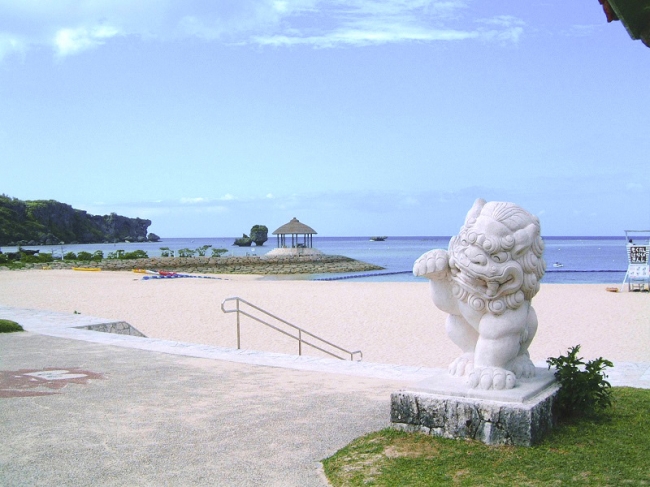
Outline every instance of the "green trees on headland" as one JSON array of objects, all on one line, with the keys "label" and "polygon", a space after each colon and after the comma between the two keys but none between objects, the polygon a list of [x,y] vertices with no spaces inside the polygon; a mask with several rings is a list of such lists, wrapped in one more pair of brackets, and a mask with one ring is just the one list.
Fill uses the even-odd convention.
[{"label": "green trees on headland", "polygon": [[152,224],[150,220],[124,217],[113,213],[104,216],[92,215],[82,210],[74,209],[70,205],[53,200],[42,200],[24,201],[1,194],[0,199],[0,245],[55,245],[75,242],[84,243],[114,242],[127,240],[143,242],[147,240],[147,229]]}]

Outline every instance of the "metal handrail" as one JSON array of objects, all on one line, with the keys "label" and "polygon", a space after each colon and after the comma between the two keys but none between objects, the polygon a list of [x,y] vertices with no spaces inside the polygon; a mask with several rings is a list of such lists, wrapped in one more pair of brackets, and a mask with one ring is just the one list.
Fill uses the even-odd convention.
[{"label": "metal handrail", "polygon": [[[331,351],[322,348],[325,344],[350,356],[350,360],[354,360],[355,355],[359,356],[358,361],[362,360],[363,356],[362,352],[358,350],[353,352],[347,350],[317,336],[276,316],[261,308],[239,297],[231,297],[223,300],[221,304],[221,308],[224,313],[237,313],[237,348],[241,350],[241,338],[240,315],[246,316],[298,341],[298,354],[302,356],[302,345],[304,344],[309,346],[331,356],[343,360],[347,359],[342,357]],[[279,328],[241,309],[240,304],[241,302],[260,312],[292,328],[297,331],[297,336]],[[235,309],[226,309],[225,304],[229,301],[236,301]],[[303,334],[317,341],[317,343],[313,343],[303,338]]]}]

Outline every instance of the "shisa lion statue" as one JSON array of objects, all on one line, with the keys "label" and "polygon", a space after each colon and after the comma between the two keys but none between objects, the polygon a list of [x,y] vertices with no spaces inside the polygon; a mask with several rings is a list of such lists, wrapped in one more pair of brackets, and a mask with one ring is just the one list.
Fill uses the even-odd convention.
[{"label": "shisa lion statue", "polygon": [[448,313],[446,330],[449,337],[463,352],[449,367],[449,373],[455,376],[467,376],[468,385],[473,388],[490,389],[509,389],[515,386],[517,378],[527,378],[535,376],[535,368],[529,356],[528,348],[536,332],[538,323],[531,301],[539,289],[539,282],[545,271],[545,263],[542,257],[544,247],[538,219],[517,205],[505,202],[487,202],[478,198],[467,215],[458,235],[451,238],[448,250],[436,249],[423,254],[414,264],[413,274],[429,278],[433,302],[438,308]]}]

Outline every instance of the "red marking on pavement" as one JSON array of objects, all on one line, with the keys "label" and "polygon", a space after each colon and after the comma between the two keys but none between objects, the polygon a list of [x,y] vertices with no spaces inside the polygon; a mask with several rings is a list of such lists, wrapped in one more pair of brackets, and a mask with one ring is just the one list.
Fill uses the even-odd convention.
[{"label": "red marking on pavement", "polygon": [[14,371],[0,371],[0,398],[28,397],[52,395],[70,383],[81,384],[87,384],[90,379],[104,379],[102,374],[76,368],[55,368],[51,367],[40,369],[22,369]]}]

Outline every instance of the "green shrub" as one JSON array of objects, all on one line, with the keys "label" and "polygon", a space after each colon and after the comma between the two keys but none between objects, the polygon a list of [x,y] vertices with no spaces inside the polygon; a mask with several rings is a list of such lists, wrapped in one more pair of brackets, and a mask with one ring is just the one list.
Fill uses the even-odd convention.
[{"label": "green shrub", "polygon": [[196,249],[196,254],[197,252],[199,256],[205,256],[208,249],[212,247],[212,245],[207,244],[209,245],[204,245]]},{"label": "green shrub", "polygon": [[48,263],[53,261],[53,257],[51,253],[40,253],[32,255],[21,253],[20,262],[23,263]]},{"label": "green shrub", "polygon": [[178,256],[181,257],[192,257],[195,255],[196,251],[188,248],[183,248],[185,249],[179,249],[178,252]]},{"label": "green shrub", "polygon": [[557,414],[562,417],[592,416],[598,414],[611,405],[611,385],[606,379],[607,375],[603,372],[606,367],[613,367],[612,362],[601,358],[584,363],[582,357],[577,356],[580,349],[580,344],[570,348],[567,356],[561,356],[547,359],[549,368],[556,367],[555,375],[560,385],[555,406]]},{"label": "green shrub", "polygon": [[92,255],[92,256],[91,260],[94,261],[99,262],[103,259],[104,255],[103,256],[103,251],[99,250],[96,250]]},{"label": "green shrub", "polygon": [[0,319],[0,333],[6,333],[24,331],[22,327],[17,323],[13,321],[4,319]]},{"label": "green shrub", "polygon": [[20,262],[25,263],[38,263],[39,259],[38,255],[32,255],[21,253],[20,260]]},{"label": "green shrub", "polygon": [[131,252],[127,252],[120,258],[125,259],[133,259],[148,258],[148,255],[146,251],[142,250],[136,250]]},{"label": "green shrub", "polygon": [[219,257],[223,254],[227,253],[228,251],[227,249],[221,248],[217,249],[213,248],[212,251],[212,257]]},{"label": "green shrub", "polygon": [[160,248],[161,252],[161,257],[174,257],[174,250],[172,250],[167,247],[162,247]]},{"label": "green shrub", "polygon": [[0,254],[0,264],[4,264],[9,263],[9,259],[7,255],[5,254]]},{"label": "green shrub", "polygon": [[93,256],[90,252],[84,251],[80,251],[77,255],[77,260],[84,261],[89,261],[91,260]]},{"label": "green shrub", "polygon": [[53,262],[54,258],[52,253],[40,253],[39,252],[38,257],[40,263],[48,263]]},{"label": "green shrub", "polygon": [[66,260],[77,260],[77,255],[73,252],[68,252],[63,255],[63,259]]},{"label": "green shrub", "polygon": [[113,252],[109,252],[107,256],[107,259],[122,259],[124,255],[125,251],[120,249]]}]

